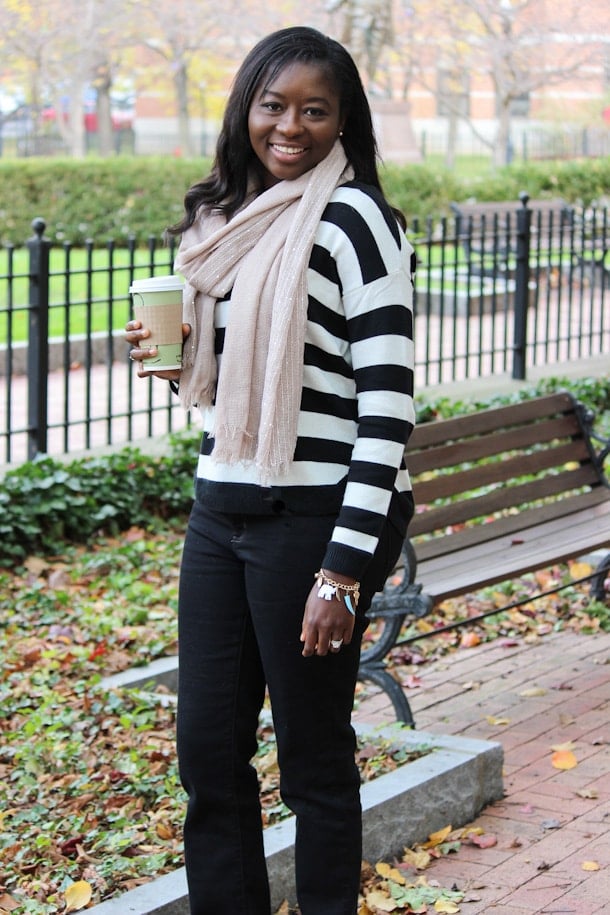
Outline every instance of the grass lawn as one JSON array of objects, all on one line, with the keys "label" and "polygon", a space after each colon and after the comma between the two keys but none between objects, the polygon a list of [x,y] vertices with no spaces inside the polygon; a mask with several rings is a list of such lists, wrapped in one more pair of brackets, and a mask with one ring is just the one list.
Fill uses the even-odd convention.
[{"label": "grass lawn", "polygon": [[[81,248],[67,249],[53,247],[50,252],[49,308],[49,336],[62,338],[71,335],[122,329],[132,313],[128,289],[132,278],[172,273],[172,265],[169,249],[159,248],[152,253],[145,249],[137,249],[132,252],[125,248],[108,249],[96,248],[90,251]],[[0,248],[0,344],[6,343],[9,338],[18,343],[27,340],[28,322],[28,285],[29,255],[26,249],[17,249],[12,252]]]}]

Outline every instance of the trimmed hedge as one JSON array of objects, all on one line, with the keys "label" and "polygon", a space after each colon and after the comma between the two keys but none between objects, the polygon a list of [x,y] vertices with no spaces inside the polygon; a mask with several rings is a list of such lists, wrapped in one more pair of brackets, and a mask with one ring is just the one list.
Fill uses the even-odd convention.
[{"label": "trimmed hedge", "polygon": [[[132,235],[141,243],[151,236],[160,237],[167,225],[180,219],[185,190],[209,171],[210,161],[206,159],[183,159],[167,157],[123,157],[105,159],[90,157],[83,160],[53,159],[0,160],[0,242],[20,245],[30,236],[32,219],[40,215],[46,220],[48,237],[55,242],[69,241],[78,245],[90,237],[101,243],[112,237],[118,245]],[[610,187],[610,157],[605,158],[545,163],[518,163],[477,178],[459,180],[449,171],[416,164],[402,166],[388,165],[382,169],[382,180],[389,199],[404,212],[408,220],[448,215],[450,201],[475,197],[482,200],[517,200],[520,192],[526,189],[531,197],[562,196],[570,203],[588,206],[593,201],[602,199]]]}]

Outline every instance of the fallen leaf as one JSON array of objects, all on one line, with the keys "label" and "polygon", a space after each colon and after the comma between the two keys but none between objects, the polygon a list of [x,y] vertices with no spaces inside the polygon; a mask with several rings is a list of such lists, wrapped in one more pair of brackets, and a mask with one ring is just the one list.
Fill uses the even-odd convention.
[{"label": "fallen leaf", "polygon": [[583,861],[581,866],[582,870],[587,871],[596,871],[600,870],[600,866],[598,862],[594,861]]},{"label": "fallen leaf", "polygon": [[435,901],[434,906],[435,912],[442,913],[445,915],[453,915],[460,912],[460,909],[458,905],[450,900],[440,898]]},{"label": "fallen leaf", "polygon": [[557,819],[551,818],[542,821],[540,825],[544,829],[554,829],[561,828],[561,822]]},{"label": "fallen leaf", "polygon": [[576,743],[569,741],[562,744],[551,745],[552,750],[560,752],[565,751],[573,751],[576,747]]},{"label": "fallen leaf", "polygon": [[381,891],[376,890],[366,896],[366,902],[367,906],[377,909],[383,912],[393,912],[398,908],[398,904]]},{"label": "fallen leaf", "polygon": [[543,696],[547,694],[547,689],[540,687],[532,687],[534,688],[526,689],[518,694],[522,697],[532,697]]},{"label": "fallen leaf", "polygon": [[576,791],[575,794],[585,799],[598,799],[598,793],[596,789],[588,788],[586,789],[581,789]]},{"label": "fallen leaf", "polygon": [[531,814],[535,812],[535,808],[530,804],[528,803],[519,809],[519,812],[527,814]]},{"label": "fallen leaf", "polygon": [[582,562],[571,562],[570,565],[570,572],[573,578],[584,578],[590,575],[592,571],[592,567],[590,564]]},{"label": "fallen leaf", "polygon": [[21,903],[16,901],[13,897],[3,892],[0,896],[0,912],[4,913],[5,912],[9,913],[20,907],[21,907]]},{"label": "fallen leaf", "polygon": [[418,870],[422,870],[428,867],[431,862],[431,857],[428,851],[419,848],[417,851],[407,848],[405,848],[402,860],[404,864],[413,867]]},{"label": "fallen leaf", "polygon": [[450,834],[452,830],[451,824],[438,831],[429,835],[428,841],[421,846],[425,849],[434,847],[443,843]]},{"label": "fallen leaf", "polygon": [[492,847],[497,844],[497,839],[495,835],[491,834],[487,834],[479,836],[477,835],[469,837],[470,843],[483,849]]},{"label": "fallen leaf", "polygon": [[162,822],[156,823],[156,832],[160,839],[168,840],[174,838],[175,834],[173,827],[168,823]]},{"label": "fallen leaf", "polygon": [[498,726],[500,725],[504,726],[510,724],[511,719],[504,717],[496,717],[491,715],[486,717],[487,723],[493,726]]},{"label": "fallen leaf", "polygon": [[77,911],[86,907],[91,900],[92,896],[92,887],[87,881],[81,880],[71,884],[67,888],[65,892],[66,907],[65,912]]},{"label": "fallen leaf", "polygon": [[562,770],[568,770],[577,766],[578,764],[576,757],[570,750],[562,750],[561,751],[557,751],[552,755],[551,762],[553,767]]},{"label": "fallen leaf", "polygon": [[404,877],[398,869],[384,862],[377,863],[375,868],[377,873],[384,879],[388,879],[405,886],[406,882]]},{"label": "fallen leaf", "polygon": [[460,647],[465,648],[470,648],[478,646],[480,644],[481,640],[479,636],[476,632],[465,632],[462,636],[460,642]]}]

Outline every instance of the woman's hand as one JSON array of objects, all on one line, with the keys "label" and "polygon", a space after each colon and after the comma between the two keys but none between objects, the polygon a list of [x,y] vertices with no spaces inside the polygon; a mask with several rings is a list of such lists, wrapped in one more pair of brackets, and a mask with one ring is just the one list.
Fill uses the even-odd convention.
[{"label": "woman's hand", "polygon": [[[350,643],[353,634],[355,618],[348,610],[341,594],[333,596],[330,600],[318,597],[319,585],[315,582],[307,599],[302,627],[301,640],[304,644],[302,653],[305,658],[315,654],[321,656],[340,651],[341,647]],[[355,584],[355,580],[326,570],[329,578],[347,585]]]},{"label": "woman's hand", "polygon": [[[125,338],[133,347],[129,353],[130,359],[138,364],[137,373],[139,377],[154,376],[164,380],[177,381],[180,377],[181,370],[177,369],[161,371],[155,371],[145,370],[145,360],[158,354],[155,346],[149,347],[142,343],[150,336],[150,330],[142,325],[140,321],[135,319],[128,322],[125,328],[126,332]],[[183,341],[187,339],[191,331],[190,324],[182,324]]]}]

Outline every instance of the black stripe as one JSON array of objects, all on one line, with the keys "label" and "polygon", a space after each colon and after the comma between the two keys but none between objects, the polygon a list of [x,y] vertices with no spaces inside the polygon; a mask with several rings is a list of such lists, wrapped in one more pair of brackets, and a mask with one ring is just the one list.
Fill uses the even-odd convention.
[{"label": "black stripe", "polygon": [[328,250],[320,245],[314,244],[310,257],[309,264],[309,268],[315,271],[338,287],[341,295],[343,291],[335,260]]},{"label": "black stripe", "polygon": [[327,373],[331,373],[338,374],[347,378],[353,378],[354,374],[348,363],[340,356],[332,356],[320,348],[306,343],[304,353],[304,364],[308,366],[315,366]]},{"label": "black stripe", "polygon": [[345,419],[353,421],[357,421],[357,404],[355,400],[343,398],[328,392],[318,392],[304,386],[301,401],[301,410],[305,412],[334,416],[338,419]]},{"label": "black stripe", "polygon": [[358,461],[353,461],[350,465],[350,482],[356,482],[375,486],[390,491],[394,486],[397,472],[396,467],[389,465],[385,466],[368,462]]},{"label": "black stripe", "polygon": [[321,326],[331,334],[339,339],[348,340],[347,328],[345,316],[334,311],[326,306],[310,295],[308,301],[308,320]]},{"label": "black stripe", "polygon": [[395,365],[382,365],[376,364],[358,369],[355,373],[356,382],[358,391],[377,391],[387,390],[411,396],[413,386],[412,373],[403,366]]},{"label": "black stripe", "polygon": [[396,217],[388,203],[381,192],[376,188],[358,181],[351,181],[342,186],[357,189],[374,201],[383,216],[384,220],[397,244],[400,248],[400,229]]},{"label": "black stripe", "polygon": [[379,534],[380,523],[384,517],[378,513],[355,507],[349,506],[344,506],[341,512],[339,522],[342,526],[366,535],[377,537]]},{"label": "black stripe", "polygon": [[331,440],[301,436],[298,440],[294,456],[294,461],[305,461],[349,465],[353,448],[350,443],[344,443]]},{"label": "black stripe", "polygon": [[413,428],[413,424],[408,421],[390,417],[366,416],[361,418],[359,428],[359,436],[364,437],[378,439],[383,439],[394,442],[405,443]]},{"label": "black stripe", "polygon": [[412,315],[410,310],[399,304],[394,304],[371,310],[364,314],[351,318],[348,323],[350,340],[354,342],[386,334],[405,336],[412,340],[413,328]]},{"label": "black stripe", "polygon": [[322,219],[339,227],[349,239],[358,257],[363,283],[365,285],[387,275],[388,271],[374,235],[362,215],[352,207],[342,202],[330,202],[325,210]]}]

